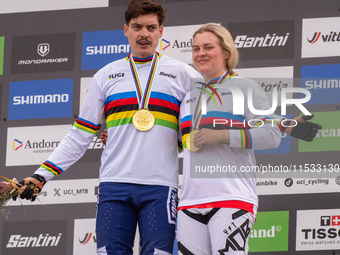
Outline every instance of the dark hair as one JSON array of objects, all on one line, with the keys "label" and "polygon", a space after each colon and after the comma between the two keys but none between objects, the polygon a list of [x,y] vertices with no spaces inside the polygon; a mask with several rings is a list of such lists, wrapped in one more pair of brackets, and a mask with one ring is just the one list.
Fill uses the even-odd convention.
[{"label": "dark hair", "polygon": [[167,13],[166,9],[162,7],[162,5],[157,3],[153,0],[132,0],[129,4],[125,13],[125,18],[127,26],[131,20],[131,19],[136,18],[141,15],[152,14],[156,14],[158,18],[159,25],[161,26],[167,15]]}]

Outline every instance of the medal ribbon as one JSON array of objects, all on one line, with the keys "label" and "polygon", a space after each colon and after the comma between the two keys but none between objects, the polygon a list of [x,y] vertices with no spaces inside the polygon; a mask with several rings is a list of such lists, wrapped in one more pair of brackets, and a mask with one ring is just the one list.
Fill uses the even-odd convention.
[{"label": "medal ribbon", "polygon": [[148,104],[151,92],[151,89],[154,79],[159,60],[159,57],[156,51],[155,53],[152,60],[146,84],[144,94],[142,88],[137,69],[135,63],[131,54],[128,55],[130,71],[132,75],[133,81],[134,81],[137,98],[139,106],[139,109],[147,109]]},{"label": "medal ribbon", "polygon": [[[210,96],[206,101],[206,105],[207,107],[211,100],[212,100],[216,103],[214,96],[216,94],[222,106],[222,102],[220,97],[217,92],[219,88],[215,89],[211,85],[218,84],[222,84],[226,81],[233,77],[233,75],[229,75],[228,70],[218,79],[217,83],[213,83],[217,80],[217,78],[212,80],[208,82],[208,84],[203,83],[199,83],[203,85],[202,86],[201,88],[197,87],[197,88],[201,90],[196,107],[194,112],[193,119],[193,130],[195,129],[199,129],[199,124],[202,117],[202,107],[198,107],[201,105],[202,95],[204,91],[208,93]],[[209,88],[212,92],[213,93],[209,93],[210,92],[206,90],[202,87],[206,87]],[[201,108],[200,112],[199,108]]]}]

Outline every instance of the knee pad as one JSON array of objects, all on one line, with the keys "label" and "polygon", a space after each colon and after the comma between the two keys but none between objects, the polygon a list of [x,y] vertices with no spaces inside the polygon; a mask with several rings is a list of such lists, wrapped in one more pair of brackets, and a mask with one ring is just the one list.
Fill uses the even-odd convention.
[{"label": "knee pad", "polygon": [[164,255],[171,255],[173,251],[173,247],[175,235],[174,233],[161,233],[156,235],[151,238],[145,243],[142,246],[142,253],[140,254],[145,254]]},{"label": "knee pad", "polygon": [[153,255],[170,255],[173,253],[171,253],[157,249],[156,247],[154,250],[154,251]]},{"label": "knee pad", "polygon": [[105,246],[101,247],[96,249],[98,250],[96,250],[98,255],[107,255],[106,248]]}]

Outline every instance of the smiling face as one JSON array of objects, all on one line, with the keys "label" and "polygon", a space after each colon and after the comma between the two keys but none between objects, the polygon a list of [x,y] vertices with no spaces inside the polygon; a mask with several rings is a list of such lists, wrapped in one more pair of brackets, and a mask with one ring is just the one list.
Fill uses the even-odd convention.
[{"label": "smiling face", "polygon": [[128,36],[129,43],[131,48],[131,52],[132,56],[140,58],[144,58],[153,55],[156,49],[163,32],[163,26],[159,26],[158,18],[156,14],[148,14],[144,15],[141,15],[135,18],[131,19],[128,25],[124,24],[124,33],[127,38]]},{"label": "smiling face", "polygon": [[223,51],[219,43],[216,35],[210,32],[205,32],[199,33],[193,38],[193,58],[194,64],[196,68],[204,77],[206,81],[209,81],[220,76],[227,70],[226,63],[228,57],[227,53]]}]

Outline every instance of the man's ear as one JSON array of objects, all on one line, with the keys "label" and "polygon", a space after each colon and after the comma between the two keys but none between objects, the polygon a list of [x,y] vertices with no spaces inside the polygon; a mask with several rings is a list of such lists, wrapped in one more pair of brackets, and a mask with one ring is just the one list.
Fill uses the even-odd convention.
[{"label": "man's ear", "polygon": [[160,29],[160,34],[162,38],[163,35],[163,25],[161,25],[159,31]]},{"label": "man's ear", "polygon": [[129,28],[127,24],[124,24],[124,34],[127,38],[128,37],[127,32],[128,28]]}]

